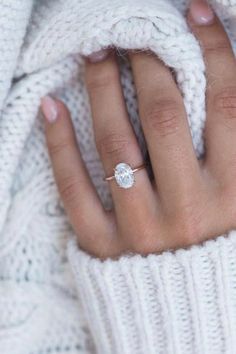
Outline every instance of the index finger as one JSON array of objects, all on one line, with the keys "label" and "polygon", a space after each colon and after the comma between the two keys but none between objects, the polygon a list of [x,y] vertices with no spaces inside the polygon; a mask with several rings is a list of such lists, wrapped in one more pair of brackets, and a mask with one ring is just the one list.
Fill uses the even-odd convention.
[{"label": "index finger", "polygon": [[116,243],[117,239],[112,231],[111,221],[104,209],[96,191],[92,183],[79,151],[72,123],[69,112],[62,102],[48,97],[42,98],[42,108],[44,115],[47,119],[45,121],[45,129],[47,144],[53,168],[55,178],[64,206],[74,229],[78,237],[80,246],[92,254],[101,255],[109,251],[110,254],[117,253],[118,247]]}]

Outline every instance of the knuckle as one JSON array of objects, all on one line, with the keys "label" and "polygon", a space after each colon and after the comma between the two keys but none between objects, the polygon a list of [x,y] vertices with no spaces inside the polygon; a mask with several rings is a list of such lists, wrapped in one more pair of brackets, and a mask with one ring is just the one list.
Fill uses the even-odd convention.
[{"label": "knuckle", "polygon": [[59,154],[63,151],[64,151],[68,149],[70,145],[70,141],[69,138],[63,138],[65,139],[61,139],[55,142],[56,141],[48,141],[48,149],[51,157],[55,157],[54,156]]},{"label": "knuckle", "polygon": [[65,205],[66,205],[70,208],[72,207],[74,208],[77,204],[77,186],[78,180],[72,176],[66,176],[68,177],[61,178],[58,182],[58,188],[62,199]]},{"label": "knuckle", "polygon": [[204,50],[205,54],[215,54],[220,53],[222,56],[222,52],[228,51],[230,48],[229,42],[224,38],[218,38],[218,39],[214,41],[210,40],[205,42],[204,45]]},{"label": "knuckle", "polygon": [[86,82],[88,90],[91,91],[95,91],[103,89],[111,85],[111,83],[117,80],[117,78],[115,74],[113,73],[104,72],[104,70],[99,70],[101,71],[96,70],[92,75],[88,75],[87,78]]},{"label": "knuckle", "polygon": [[180,121],[182,116],[182,110],[179,104],[174,101],[165,100],[163,101],[159,101],[152,105],[146,114],[146,119],[147,123],[151,129],[155,131],[158,135],[163,137],[168,136],[174,134],[178,131],[180,125]]},{"label": "knuckle", "polygon": [[108,157],[118,157],[118,158],[123,155],[128,149],[128,145],[130,144],[130,140],[125,136],[124,135],[115,133],[111,133],[101,138],[96,140],[96,142],[97,148],[101,156],[105,158]]},{"label": "knuckle", "polygon": [[236,128],[236,86],[234,87],[227,88],[215,95],[214,102],[215,107],[217,111],[219,111],[220,115],[219,116],[222,121],[227,125],[230,125],[230,129],[232,126],[232,124],[234,124]]}]

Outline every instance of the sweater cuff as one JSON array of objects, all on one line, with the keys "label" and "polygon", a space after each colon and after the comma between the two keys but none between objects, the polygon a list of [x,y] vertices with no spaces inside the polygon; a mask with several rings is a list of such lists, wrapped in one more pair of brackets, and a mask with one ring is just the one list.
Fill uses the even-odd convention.
[{"label": "sweater cuff", "polygon": [[236,231],[232,231],[226,236],[222,236],[197,246],[172,252],[165,252],[160,255],[151,255],[144,257],[138,255],[124,256],[117,260],[110,260],[102,261],[91,257],[79,249],[75,241],[71,240],[68,246],[68,254],[75,278],[79,295],[97,351],[101,354],[112,354],[203,353],[233,353],[236,347],[236,338],[235,334],[236,322]]}]

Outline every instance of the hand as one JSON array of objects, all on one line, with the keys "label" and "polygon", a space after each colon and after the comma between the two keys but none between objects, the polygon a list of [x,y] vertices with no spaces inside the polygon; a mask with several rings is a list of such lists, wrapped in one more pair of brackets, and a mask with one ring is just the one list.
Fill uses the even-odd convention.
[{"label": "hand", "polygon": [[[209,9],[200,4],[192,6],[189,17],[189,21],[193,31],[201,43],[207,68],[207,118],[205,132],[206,153],[204,160],[198,161],[195,154],[182,97],[169,69],[151,53],[130,53],[129,55],[138,96],[140,118],[147,143],[155,179],[152,185],[145,169],[135,173],[136,183],[131,189],[121,189],[114,180],[109,182],[114,205],[114,211],[105,211],[92,184],[80,155],[68,110],[62,102],[47,97],[42,100],[42,107],[46,120],[46,132],[47,142],[57,184],[68,215],[78,237],[80,247],[91,254],[102,258],[113,257],[129,252],[139,253],[144,255],[191,245],[224,233],[236,227],[236,62],[229,40],[220,22]],[[130,123],[122,92],[118,68],[115,55],[111,53],[100,63],[86,62],[86,81],[91,104],[96,142],[106,175],[112,175],[114,167],[120,162],[126,162],[133,167],[139,166],[143,160],[134,132]]]}]

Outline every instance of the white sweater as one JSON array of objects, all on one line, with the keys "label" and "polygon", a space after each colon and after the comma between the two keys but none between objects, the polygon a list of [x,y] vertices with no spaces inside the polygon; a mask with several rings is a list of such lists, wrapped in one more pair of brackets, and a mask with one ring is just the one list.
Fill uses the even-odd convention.
[{"label": "white sweater", "polygon": [[[189,249],[142,257],[138,255],[123,256],[118,260],[99,261],[79,250],[56,189],[45,143],[42,120],[38,111],[41,97],[51,92],[65,101],[70,108],[84,159],[104,204],[111,204],[107,185],[103,181],[103,172],[94,143],[88,99],[84,85],[82,56],[108,46],[119,47],[123,87],[131,119],[142,144],[137,111],[137,104],[129,66],[123,49],[150,49],[163,59],[165,63],[176,71],[178,84],[182,92],[188,114],[195,148],[199,157],[203,151],[202,134],[205,117],[205,86],[204,63],[199,45],[188,29],[184,15],[186,0],[0,0],[0,354],[92,354],[232,354],[236,353],[236,237],[235,231]],[[236,0],[213,0],[213,5],[223,20],[233,42],[236,37]]]}]

